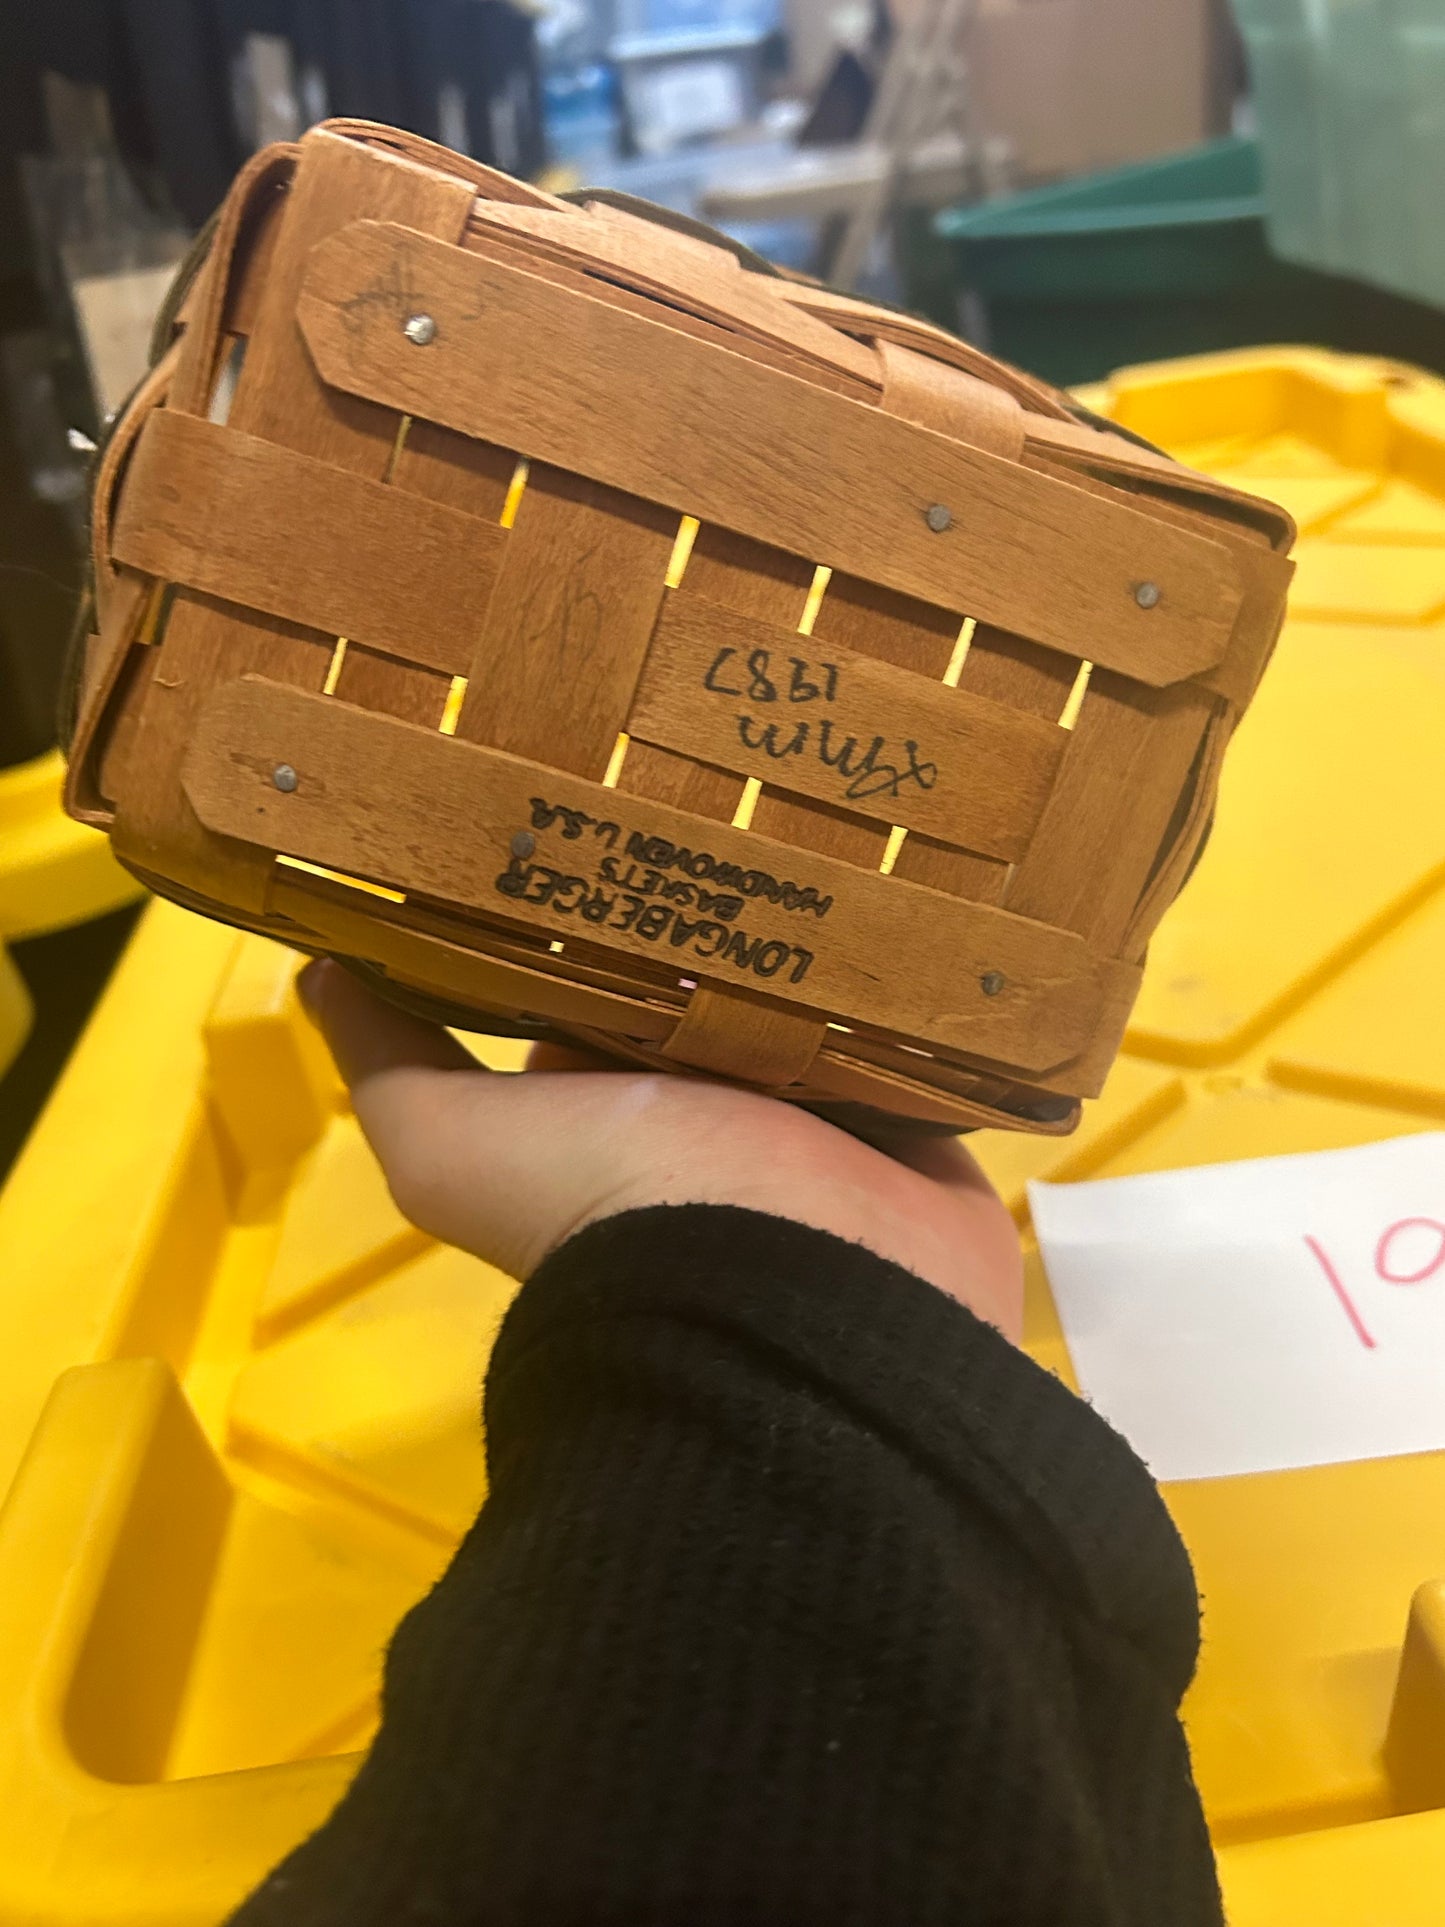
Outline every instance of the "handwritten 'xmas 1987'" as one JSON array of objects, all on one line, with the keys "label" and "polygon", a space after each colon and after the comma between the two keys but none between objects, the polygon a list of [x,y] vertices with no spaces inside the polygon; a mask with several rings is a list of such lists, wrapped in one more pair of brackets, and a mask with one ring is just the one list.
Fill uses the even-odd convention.
[{"label": "handwritten 'xmas 1987'", "polygon": [[[843,798],[858,801],[881,796],[898,797],[910,783],[923,792],[932,790],[939,779],[938,765],[922,756],[917,740],[907,739],[900,750],[890,746],[884,734],[875,734],[865,746],[858,735],[844,733],[831,717],[798,721],[792,725],[764,722],[745,710],[734,717],[741,742],[749,751],[761,751],[774,761],[796,756],[817,760],[835,775]],[[727,699],[743,699],[755,705],[833,704],[838,695],[840,669],[836,663],[824,661],[814,665],[797,656],[786,658],[790,674],[775,662],[771,649],[758,648],[739,661],[739,650],[728,646],[720,648],[700,683],[705,690]]]},{"label": "handwritten 'xmas 1987'", "polygon": [[[1412,1288],[1438,1277],[1445,1284],[1445,1223],[1429,1217],[1409,1217],[1392,1222],[1381,1234],[1374,1249],[1373,1272],[1384,1284]],[[1377,1349],[1377,1341],[1360,1312],[1338,1265],[1315,1236],[1305,1233],[1303,1241],[1318,1264],[1361,1345],[1370,1350]]]}]

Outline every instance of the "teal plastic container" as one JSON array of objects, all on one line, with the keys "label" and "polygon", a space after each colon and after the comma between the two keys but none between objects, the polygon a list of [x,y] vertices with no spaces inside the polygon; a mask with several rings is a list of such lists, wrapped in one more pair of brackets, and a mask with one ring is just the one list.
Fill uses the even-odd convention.
[{"label": "teal plastic container", "polygon": [[1419,300],[1445,306],[1445,220],[1441,214],[1441,183],[1445,178],[1445,0],[1232,0],[1249,59],[1262,148],[1270,241],[1277,253],[1293,261],[1361,280]]},{"label": "teal plastic container", "polygon": [[910,300],[947,326],[960,328],[991,352],[1066,386],[1097,379],[1121,365],[1267,342],[1322,340],[1320,278],[1272,255],[1267,239],[1260,150],[1252,138],[1230,137],[1169,156],[989,203],[948,209],[934,217],[933,230],[949,252],[949,273],[940,275],[938,258],[910,273]]}]

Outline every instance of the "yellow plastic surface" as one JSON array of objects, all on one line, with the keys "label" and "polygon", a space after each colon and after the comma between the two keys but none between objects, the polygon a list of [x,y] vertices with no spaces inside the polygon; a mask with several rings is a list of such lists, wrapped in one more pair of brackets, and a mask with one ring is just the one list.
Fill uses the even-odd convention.
[{"label": "yellow plastic surface", "polygon": [[27,988],[17,969],[4,947],[0,943],[0,1077],[18,1053],[28,1033],[32,1017],[32,1007]]},{"label": "yellow plastic surface", "polygon": [[[483,1493],[477,1386],[511,1284],[481,1264],[434,1246],[399,1220],[290,989],[294,958],[159,904],[152,907],[0,1202],[0,1576],[0,1921],[7,1927],[207,1927],[333,1804],[372,1728],[379,1657],[391,1625],[438,1571]],[[1182,456],[1285,498],[1304,523],[1301,603],[1227,765],[1215,834],[1195,879],[1159,931],[1125,1057],[1072,1140],[976,1139],[1022,1223],[1027,1177],[1071,1178],[1347,1144],[1436,1127],[1445,1115],[1445,386],[1371,361],[1271,350],[1130,371],[1091,400]],[[1234,1927],[1436,1927],[1445,1916],[1445,1453],[1177,1486],[1166,1495],[1192,1549],[1205,1603],[1205,1652],[1186,1716]],[[1032,1252],[1027,1343],[1066,1377],[1068,1357]]]},{"label": "yellow plastic surface", "polygon": [[60,800],[65,765],[58,750],[0,772],[0,1076],[5,1071],[28,1034],[32,1009],[19,975],[5,951],[5,941],[38,935],[91,919],[137,898],[142,888],[116,863],[105,836],[65,817]]},{"label": "yellow plastic surface", "polygon": [[105,835],[65,816],[60,803],[65,767],[59,749],[0,772],[0,936],[15,939],[41,934],[94,918],[140,897],[142,887],[115,861]]}]

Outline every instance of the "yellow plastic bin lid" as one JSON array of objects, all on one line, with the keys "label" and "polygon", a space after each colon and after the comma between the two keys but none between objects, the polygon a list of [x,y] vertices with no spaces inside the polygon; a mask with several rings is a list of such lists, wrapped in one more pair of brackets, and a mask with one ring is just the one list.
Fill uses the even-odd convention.
[{"label": "yellow plastic bin lid", "polygon": [[59,749],[0,772],[0,938],[19,939],[90,920],[136,899],[142,894],[141,886],[116,862],[105,835],[66,817],[60,803],[65,767]]},{"label": "yellow plastic bin lid", "polygon": [[30,1030],[33,1013],[29,994],[4,943],[90,920],[141,896],[141,886],[118,865],[104,836],[65,817],[60,800],[64,769],[59,750],[0,771],[0,1078],[18,1054]]},{"label": "yellow plastic bin lid", "polygon": [[[292,992],[293,956],[158,904],[148,914],[0,1202],[0,1658],[0,1921],[35,1927],[206,1927],[332,1807],[373,1729],[380,1654],[395,1620],[437,1574],[483,1493],[477,1387],[512,1284],[477,1262],[431,1244],[399,1219]],[[1024,1184],[1360,1143],[1438,1126],[1445,1113],[1445,385],[1374,361],[1272,350],[1131,370],[1091,400],[1184,458],[1283,499],[1303,523],[1299,596],[1275,662],[1230,756],[1213,840],[1194,880],[1158,934],[1125,1056],[1072,1140],[976,1139],[1025,1228]],[[1195,1558],[1205,1604],[1205,1645],[1186,1716],[1233,1927],[1435,1927],[1445,1915],[1445,1453],[1173,1486],[1166,1495]],[[1067,1379],[1070,1362],[1031,1246],[1029,1348]]]},{"label": "yellow plastic bin lid", "polygon": [[32,1006],[26,986],[18,970],[2,944],[0,944],[0,1078],[19,1052],[28,1034],[32,1018]]}]

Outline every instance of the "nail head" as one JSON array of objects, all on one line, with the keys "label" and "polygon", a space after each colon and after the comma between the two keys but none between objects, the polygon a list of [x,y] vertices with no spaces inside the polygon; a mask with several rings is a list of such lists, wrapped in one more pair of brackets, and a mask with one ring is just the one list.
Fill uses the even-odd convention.
[{"label": "nail head", "polygon": [[945,504],[936,503],[929,506],[925,512],[925,520],[928,527],[933,533],[942,533],[950,527],[953,519],[950,511]]},{"label": "nail head", "polygon": [[980,979],[980,986],[985,996],[992,997],[999,995],[1005,987],[1006,979],[1003,973],[993,970],[983,974]]},{"label": "nail head", "polygon": [[534,853],[536,846],[535,838],[530,832],[520,831],[513,836],[510,847],[512,855],[520,859],[530,858]]},{"label": "nail head", "polygon": [[1150,610],[1157,606],[1161,599],[1161,591],[1158,585],[1151,581],[1145,581],[1135,585],[1134,598],[1140,609]]},{"label": "nail head", "polygon": [[299,779],[296,770],[288,764],[282,763],[273,768],[272,780],[275,788],[284,793],[291,793],[297,790]]},{"label": "nail head", "polygon": [[406,338],[415,345],[423,346],[428,345],[435,339],[437,328],[434,318],[427,313],[418,313],[410,316],[404,323],[403,332]]}]

